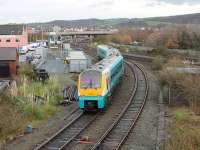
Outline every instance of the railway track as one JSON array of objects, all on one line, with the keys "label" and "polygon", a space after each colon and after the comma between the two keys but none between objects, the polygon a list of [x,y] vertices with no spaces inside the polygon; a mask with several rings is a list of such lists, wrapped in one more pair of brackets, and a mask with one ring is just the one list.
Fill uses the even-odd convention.
[{"label": "railway track", "polygon": [[128,103],[122,111],[116,120],[97,142],[92,146],[91,145],[90,150],[99,150],[97,149],[104,150],[116,150],[120,149],[120,148],[125,141],[132,129],[134,129],[136,123],[140,115],[141,114],[147,99],[149,88],[147,76],[145,72],[138,64],[134,63],[131,61],[127,62],[126,62],[132,69],[132,70],[135,74],[135,82],[136,80],[134,91],[130,98],[129,102]]},{"label": "railway track", "polygon": [[[91,150],[100,149],[106,150],[113,149],[119,149],[128,136],[130,131],[133,129],[142,111],[145,104],[148,93],[148,83],[146,74],[140,66],[130,61],[125,63],[127,63],[127,64],[131,69],[134,74],[135,79],[135,83],[133,92],[130,98],[128,103],[118,116],[116,120],[114,122],[110,127],[97,142],[90,147]],[[68,149],[67,146],[73,141],[97,118],[98,114],[84,114],[82,110],[77,110],[72,114],[73,120],[72,120],[65,126],[51,137],[47,140],[34,149],[36,150],[57,150]]]},{"label": "railway track", "polygon": [[76,112],[75,110],[71,117],[75,118],[60,130],[54,134],[54,135],[44,142],[35,148],[34,150],[60,150],[65,149],[67,145],[85,129],[90,123],[96,119],[97,115],[97,113],[95,114],[86,114],[81,110],[77,110]]}]

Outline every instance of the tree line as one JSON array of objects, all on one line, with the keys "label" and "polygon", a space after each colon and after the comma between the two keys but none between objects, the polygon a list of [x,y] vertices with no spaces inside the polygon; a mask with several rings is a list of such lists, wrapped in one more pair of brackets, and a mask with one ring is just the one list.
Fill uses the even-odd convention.
[{"label": "tree line", "polygon": [[131,44],[136,41],[142,43],[146,46],[155,47],[162,47],[172,49],[193,49],[200,50],[200,26],[194,25],[173,25],[169,26],[160,28],[121,28],[118,33],[114,35],[104,36],[98,36],[93,40],[96,42],[101,42],[105,43],[110,42],[121,44]]}]

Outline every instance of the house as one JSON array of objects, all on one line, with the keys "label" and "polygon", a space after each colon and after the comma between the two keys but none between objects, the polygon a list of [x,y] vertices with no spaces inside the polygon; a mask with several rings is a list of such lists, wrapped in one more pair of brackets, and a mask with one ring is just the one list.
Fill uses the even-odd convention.
[{"label": "house", "polygon": [[28,44],[28,33],[26,27],[27,26],[21,25],[15,24],[17,25],[0,25],[0,48],[2,47],[6,48],[4,47],[13,47],[18,48],[23,46],[27,44]]},{"label": "house", "polygon": [[13,77],[15,76],[17,72],[17,68],[19,60],[19,55],[18,57],[17,49],[15,48],[0,48],[0,78],[8,78]]}]

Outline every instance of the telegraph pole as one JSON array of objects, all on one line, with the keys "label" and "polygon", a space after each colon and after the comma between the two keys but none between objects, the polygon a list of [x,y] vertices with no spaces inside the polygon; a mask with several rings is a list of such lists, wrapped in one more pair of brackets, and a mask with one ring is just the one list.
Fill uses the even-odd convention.
[{"label": "telegraph pole", "polygon": [[43,26],[41,24],[42,36],[42,42],[44,38],[43,35]]}]

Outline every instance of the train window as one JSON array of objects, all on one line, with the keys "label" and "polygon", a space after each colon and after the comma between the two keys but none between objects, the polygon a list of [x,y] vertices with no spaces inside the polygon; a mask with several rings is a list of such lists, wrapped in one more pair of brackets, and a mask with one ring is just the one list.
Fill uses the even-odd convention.
[{"label": "train window", "polygon": [[118,64],[111,72],[112,72],[111,75],[111,80],[113,80],[119,72],[119,70],[121,70],[123,66],[123,63],[122,62]]},{"label": "train window", "polygon": [[81,74],[80,79],[80,84],[81,88],[100,88],[101,86],[101,73],[95,70],[88,70],[90,71],[86,71]]}]

